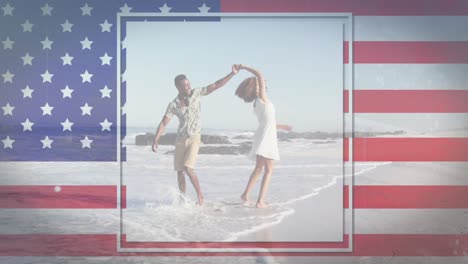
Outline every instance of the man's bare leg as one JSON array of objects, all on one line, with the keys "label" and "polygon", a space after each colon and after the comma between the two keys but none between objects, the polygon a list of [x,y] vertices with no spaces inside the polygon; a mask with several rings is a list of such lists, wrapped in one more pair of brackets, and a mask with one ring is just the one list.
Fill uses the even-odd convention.
[{"label": "man's bare leg", "polygon": [[185,174],[183,170],[179,171],[177,171],[178,181],[178,185],[180,192],[180,202],[184,201],[184,197],[186,192],[186,185],[185,178]]},{"label": "man's bare leg", "polygon": [[249,197],[250,192],[258,178],[261,172],[264,165],[264,158],[258,155],[256,157],[256,164],[254,169],[251,174],[247,185],[245,189],[245,190],[241,196],[241,199],[246,202],[250,202]]},{"label": "man's bare leg", "polygon": [[273,169],[273,166],[274,160],[270,159],[265,159],[265,170],[264,175],[262,181],[260,192],[257,202],[256,207],[258,208],[262,208],[266,207],[264,200],[265,197],[268,190],[269,185]]},{"label": "man's bare leg", "polygon": [[192,184],[197,192],[199,205],[203,205],[204,201],[203,194],[202,194],[198,179],[198,178],[193,169],[188,167],[185,167],[185,171],[189,177],[190,179]]}]

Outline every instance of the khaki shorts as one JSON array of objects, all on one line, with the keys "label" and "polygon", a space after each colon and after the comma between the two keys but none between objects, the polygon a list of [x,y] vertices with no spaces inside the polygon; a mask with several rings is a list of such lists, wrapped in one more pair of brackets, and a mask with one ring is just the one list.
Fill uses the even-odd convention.
[{"label": "khaki shorts", "polygon": [[193,169],[197,159],[198,153],[201,143],[201,134],[195,134],[188,138],[182,139],[177,139],[175,145],[174,164],[174,168],[176,171],[180,171],[184,170],[184,167],[188,167]]}]

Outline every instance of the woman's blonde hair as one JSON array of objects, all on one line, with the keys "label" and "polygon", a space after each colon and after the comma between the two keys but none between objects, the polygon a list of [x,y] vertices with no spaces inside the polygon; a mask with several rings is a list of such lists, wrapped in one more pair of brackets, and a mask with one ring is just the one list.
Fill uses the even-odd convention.
[{"label": "woman's blonde hair", "polygon": [[241,82],[236,90],[235,95],[241,98],[246,102],[253,102],[258,96],[259,92],[259,88],[258,81],[256,77],[250,77],[248,78],[247,78]]}]

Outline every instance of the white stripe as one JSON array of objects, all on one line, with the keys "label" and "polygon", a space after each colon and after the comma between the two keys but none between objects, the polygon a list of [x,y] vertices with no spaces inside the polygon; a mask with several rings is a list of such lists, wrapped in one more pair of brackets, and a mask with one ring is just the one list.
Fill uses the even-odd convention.
[{"label": "white stripe", "polygon": [[[468,64],[354,64],[354,90],[362,89],[367,90],[389,89],[406,90],[468,90]],[[349,76],[349,67],[345,67],[345,76]]]},{"label": "white stripe", "polygon": [[[439,186],[459,186],[468,185],[468,177],[465,175],[468,170],[468,162],[389,162],[385,163],[381,162],[354,162],[355,171],[367,171],[354,176],[354,185],[386,185],[391,186],[396,185]],[[350,176],[352,172],[349,163],[346,163],[346,175],[345,184],[351,185],[351,178]]]},{"label": "white stripe", "polygon": [[1,185],[90,185],[117,185],[119,181],[120,169],[119,163],[113,162],[0,162],[0,181]]},{"label": "white stripe", "polygon": [[[354,113],[354,132],[393,132],[403,130],[404,134],[397,134],[377,135],[379,137],[452,137],[456,138],[463,137],[468,137],[468,113]],[[346,131],[351,131],[351,114],[345,114],[345,123]],[[359,134],[355,134],[355,137],[359,137]]]},{"label": "white stripe", "polygon": [[[98,210],[88,209],[81,210],[69,209],[2,209],[0,213],[0,234],[117,234],[120,222],[117,209],[102,209]],[[468,214],[468,209],[354,209],[354,234],[468,234],[468,222],[466,218]],[[345,209],[347,222],[351,220],[350,209]],[[345,233],[349,233],[349,225],[345,224]]]},{"label": "white stripe", "polygon": [[361,257],[347,257],[342,256],[324,257],[296,257],[270,257],[266,256],[250,257],[228,257],[224,256],[220,257],[192,257],[188,256],[180,257],[155,257],[141,256],[119,257],[35,257],[0,257],[0,262],[7,264],[29,264],[34,263],[65,264],[81,264],[85,263],[94,264],[102,263],[131,264],[169,263],[176,264],[197,264],[202,263],[211,264],[209,263],[217,264],[221,263],[226,264],[258,264],[260,263],[269,264],[360,264],[391,263],[392,264],[438,264],[442,263],[447,264],[466,264],[468,261],[468,257],[435,257],[431,256],[419,257],[402,257],[398,256],[384,257],[369,257],[365,256]]},{"label": "white stripe", "polygon": [[468,16],[354,16],[354,35],[355,41],[468,41]]}]

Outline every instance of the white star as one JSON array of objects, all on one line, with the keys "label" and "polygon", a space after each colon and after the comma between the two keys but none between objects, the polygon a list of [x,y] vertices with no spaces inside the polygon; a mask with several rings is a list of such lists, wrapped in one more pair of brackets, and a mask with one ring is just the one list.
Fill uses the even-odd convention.
[{"label": "white star", "polygon": [[23,93],[23,98],[30,97],[28,98],[32,98],[32,93],[34,90],[29,88],[29,86],[26,86],[25,88],[21,90]]},{"label": "white star", "polygon": [[4,83],[8,82],[12,83],[13,82],[13,78],[15,75],[9,72],[9,70],[7,70],[7,71],[4,75],[3,73],[2,76],[4,79],[3,83],[4,81]]},{"label": "white star", "polygon": [[5,50],[8,49],[12,50],[13,49],[13,45],[15,42],[9,39],[11,38],[7,37],[6,40],[2,41],[3,45],[3,49]]},{"label": "white star", "polygon": [[104,55],[105,56],[100,57],[101,61],[102,61],[102,65],[111,65],[110,62],[113,57],[108,56],[106,52]]},{"label": "white star", "polygon": [[51,13],[54,8],[48,5],[48,3],[45,3],[47,4],[42,7],[41,8],[41,9],[43,13],[42,15],[44,16],[48,15],[51,16]]},{"label": "white star", "polygon": [[102,122],[100,124],[102,127],[102,131],[106,130],[111,131],[110,126],[113,124],[107,120],[107,118]]},{"label": "white star", "polygon": [[62,28],[63,28],[63,32],[72,32],[72,28],[74,24],[70,23],[67,19],[64,24],[61,24]]},{"label": "white star", "polygon": [[126,49],[127,47],[127,39],[125,36],[124,40],[121,41],[121,47],[122,49]]},{"label": "white star", "polygon": [[110,94],[112,91],[110,88],[109,90],[107,86],[103,87],[105,88],[98,90],[101,92],[102,96],[102,98],[106,97],[111,98]]},{"label": "white star", "polygon": [[65,56],[61,57],[62,61],[63,61],[63,65],[72,65],[72,61],[74,57],[72,57],[67,53],[66,52]]},{"label": "white star", "polygon": [[42,73],[41,75],[43,79],[43,83],[47,82],[51,83],[52,81],[52,76],[53,78],[54,74],[49,73],[47,69],[46,71],[43,75]]},{"label": "white star", "polygon": [[91,49],[91,45],[93,42],[94,41],[90,41],[87,37],[82,41],[80,41],[82,45],[82,50],[87,49]]},{"label": "white star", "polygon": [[72,131],[72,130],[71,126],[75,123],[70,122],[68,118],[63,122],[61,124],[63,127],[63,131],[70,130],[68,131]]},{"label": "white star", "polygon": [[91,148],[91,143],[94,141],[90,139],[86,136],[85,137],[83,140],[80,140],[82,144],[82,148]]},{"label": "white star", "polygon": [[199,9],[201,13],[208,13],[208,12],[211,8],[205,5],[205,3],[202,3],[204,4],[200,7],[197,8]]},{"label": "white star", "polygon": [[29,20],[26,20],[24,24],[21,24],[23,28],[23,32],[32,32],[32,27],[35,25],[31,23],[30,24]]},{"label": "white star", "polygon": [[15,8],[9,5],[11,4],[8,3],[3,7],[2,8],[4,12],[4,16],[8,15],[13,16],[12,12]]},{"label": "white star", "polygon": [[127,107],[125,102],[124,104],[121,108],[121,111],[122,115],[121,113],[122,117],[124,115],[126,115],[126,109]]},{"label": "white star", "polygon": [[91,109],[92,111],[93,107],[89,106],[86,102],[84,106],[80,107],[82,111],[82,115],[86,115],[86,114],[91,116]]},{"label": "white star", "polygon": [[43,46],[43,50],[47,49],[51,50],[51,46],[53,43],[53,41],[50,41],[47,36],[43,41],[39,41],[41,42]]},{"label": "white star", "polygon": [[43,113],[43,115],[52,115],[51,112],[54,107],[48,105],[48,101],[43,107],[39,107],[42,109]]},{"label": "white star", "polygon": [[129,7],[126,2],[125,5],[121,7],[120,8],[122,14],[129,14],[132,8],[133,7]]},{"label": "white star", "polygon": [[26,53],[26,55],[22,57],[21,57],[23,61],[23,66],[26,65],[32,65],[32,59],[33,61],[34,57],[30,56],[29,53]]},{"label": "white star", "polygon": [[85,73],[79,75],[82,77],[82,83],[87,82],[91,83],[91,77],[94,75],[89,73],[88,72],[86,69]]},{"label": "white star", "polygon": [[25,122],[21,123],[23,127],[23,132],[27,130],[32,131],[32,125],[33,127],[34,123],[30,122],[28,118],[27,118]]},{"label": "white star", "polygon": [[102,32],[111,32],[111,30],[110,29],[113,24],[108,23],[107,19],[106,21],[105,19],[104,23],[100,24],[101,28],[102,28]]},{"label": "white star", "polygon": [[13,148],[13,146],[12,146],[15,141],[16,140],[12,140],[8,135],[4,140],[2,140],[4,147],[3,146],[4,150],[6,148]]},{"label": "white star", "polygon": [[172,8],[167,6],[166,2],[162,7],[159,8],[162,14],[163,13],[169,13]]},{"label": "white star", "polygon": [[84,6],[80,8],[82,11],[82,16],[89,15],[87,16],[91,16],[91,10],[94,8],[89,6],[88,5],[86,2],[85,6]]},{"label": "white star", "polygon": [[51,145],[54,140],[49,139],[49,138],[47,135],[43,140],[39,140],[42,142],[43,146],[42,148],[44,149],[45,148],[52,148]]},{"label": "white star", "polygon": [[7,115],[13,115],[12,112],[15,107],[11,106],[8,102],[6,105],[2,107],[2,108],[4,112],[4,116]]},{"label": "white star", "polygon": [[68,98],[72,98],[72,95],[71,95],[74,90],[69,88],[68,84],[64,89],[61,90],[61,91],[63,94],[63,98],[70,97]]},{"label": "white star", "polygon": [[126,82],[127,78],[127,70],[125,70],[124,73],[121,74],[122,83],[125,82]]}]

